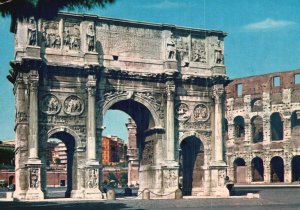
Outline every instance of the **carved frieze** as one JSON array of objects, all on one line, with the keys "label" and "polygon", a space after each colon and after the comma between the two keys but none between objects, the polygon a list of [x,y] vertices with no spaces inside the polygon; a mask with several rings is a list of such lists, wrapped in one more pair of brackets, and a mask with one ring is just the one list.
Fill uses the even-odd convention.
[{"label": "carved frieze", "polygon": [[210,113],[208,107],[204,104],[199,104],[197,105],[196,105],[193,112],[193,116],[196,121],[207,121],[209,119],[210,115]]},{"label": "carved frieze", "polygon": [[45,47],[52,48],[60,48],[61,46],[61,38],[59,34],[59,23],[55,21],[44,21],[42,25],[43,35],[43,39],[45,43]]},{"label": "carved frieze", "polygon": [[176,118],[180,121],[186,121],[190,118],[191,114],[189,108],[190,107],[186,104],[184,103],[180,103],[176,105]]},{"label": "carved frieze", "polygon": [[81,46],[80,31],[80,25],[77,23],[75,23],[65,22],[64,26],[63,41],[64,48],[71,50],[80,50]]},{"label": "carved frieze", "polygon": [[82,100],[78,97],[74,95],[67,97],[65,101],[64,102],[64,112],[70,115],[79,115],[83,112],[84,108],[84,104]]},{"label": "carved frieze", "polygon": [[60,111],[61,107],[61,103],[57,97],[51,94],[47,95],[46,95],[42,98],[41,107],[41,111],[46,114],[52,115],[56,114]]},{"label": "carved frieze", "polygon": [[37,43],[37,31],[36,22],[34,18],[32,16],[30,19],[29,17],[28,30],[28,45],[36,45]]},{"label": "carved frieze", "polygon": [[193,40],[192,45],[192,61],[196,62],[205,63],[207,62],[206,53],[206,49],[205,42],[201,40]]}]

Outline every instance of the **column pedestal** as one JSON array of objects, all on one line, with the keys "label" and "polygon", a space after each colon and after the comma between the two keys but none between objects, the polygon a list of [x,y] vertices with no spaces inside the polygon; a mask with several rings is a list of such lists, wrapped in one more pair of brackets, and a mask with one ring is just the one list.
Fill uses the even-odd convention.
[{"label": "column pedestal", "polygon": [[211,188],[210,195],[213,196],[227,197],[230,196],[229,191],[226,186],[225,180],[226,176],[226,170],[227,166],[210,166],[210,174],[211,178],[210,183]]},{"label": "column pedestal", "polygon": [[99,188],[100,181],[99,180],[100,170],[99,172],[100,165],[97,163],[93,164],[95,165],[87,165],[85,169],[85,178],[86,184],[85,182],[84,198],[95,199],[102,199],[104,198],[102,193]]},{"label": "column pedestal", "polygon": [[41,164],[37,164],[29,163],[31,164],[27,164],[28,172],[28,180],[29,188],[27,192],[26,193],[26,200],[43,200],[44,198],[44,194],[41,189]]}]

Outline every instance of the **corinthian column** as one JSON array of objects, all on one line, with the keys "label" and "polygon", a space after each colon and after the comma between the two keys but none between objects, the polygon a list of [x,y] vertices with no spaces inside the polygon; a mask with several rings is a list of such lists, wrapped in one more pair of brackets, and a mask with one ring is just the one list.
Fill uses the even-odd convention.
[{"label": "corinthian column", "polygon": [[38,159],[38,75],[33,73],[30,77],[29,83],[30,93],[29,112],[29,162],[36,162]]},{"label": "corinthian column", "polygon": [[174,131],[174,98],[175,86],[173,82],[167,82],[166,92],[167,96],[166,122],[166,129],[167,149],[167,160],[170,161],[174,161],[175,159],[175,153],[174,148],[175,150]]},{"label": "corinthian column", "polygon": [[222,108],[223,102],[224,90],[223,85],[215,85],[213,89],[213,95],[215,103],[215,107],[214,134],[214,142],[215,148],[214,150],[215,162],[221,164],[225,164],[225,162],[223,160],[223,140],[222,129],[223,121],[222,123],[223,115],[223,106]]},{"label": "corinthian column", "polygon": [[95,107],[95,103],[96,83],[96,78],[95,80],[94,76],[90,75],[88,79],[87,85],[88,99],[88,111],[87,130],[87,157],[88,161],[96,161],[96,122],[95,118],[96,118]]}]

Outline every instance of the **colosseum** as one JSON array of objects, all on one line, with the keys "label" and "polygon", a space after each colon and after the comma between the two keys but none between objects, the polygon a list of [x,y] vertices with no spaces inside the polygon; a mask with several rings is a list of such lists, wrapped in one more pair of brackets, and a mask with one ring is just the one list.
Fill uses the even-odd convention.
[{"label": "colosseum", "polygon": [[236,183],[271,183],[282,182],[287,183],[296,182],[300,180],[300,96],[300,70],[296,70],[285,72],[279,72],[244,78],[234,79],[226,88],[226,115],[224,121],[225,151],[228,168],[228,176]]}]

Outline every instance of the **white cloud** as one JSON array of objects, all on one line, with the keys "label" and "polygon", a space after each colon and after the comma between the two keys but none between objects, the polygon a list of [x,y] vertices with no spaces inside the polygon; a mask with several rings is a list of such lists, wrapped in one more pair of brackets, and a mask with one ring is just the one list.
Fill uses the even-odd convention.
[{"label": "white cloud", "polygon": [[249,30],[260,30],[273,29],[286,27],[297,24],[297,23],[293,21],[281,20],[276,20],[269,18],[268,18],[264,20],[259,22],[249,24],[245,26],[244,25],[244,29]]},{"label": "white cloud", "polygon": [[187,5],[181,2],[176,2],[168,0],[163,0],[165,1],[156,2],[158,3],[149,4],[145,5],[146,8],[163,9],[179,8],[184,6],[188,6]]}]

